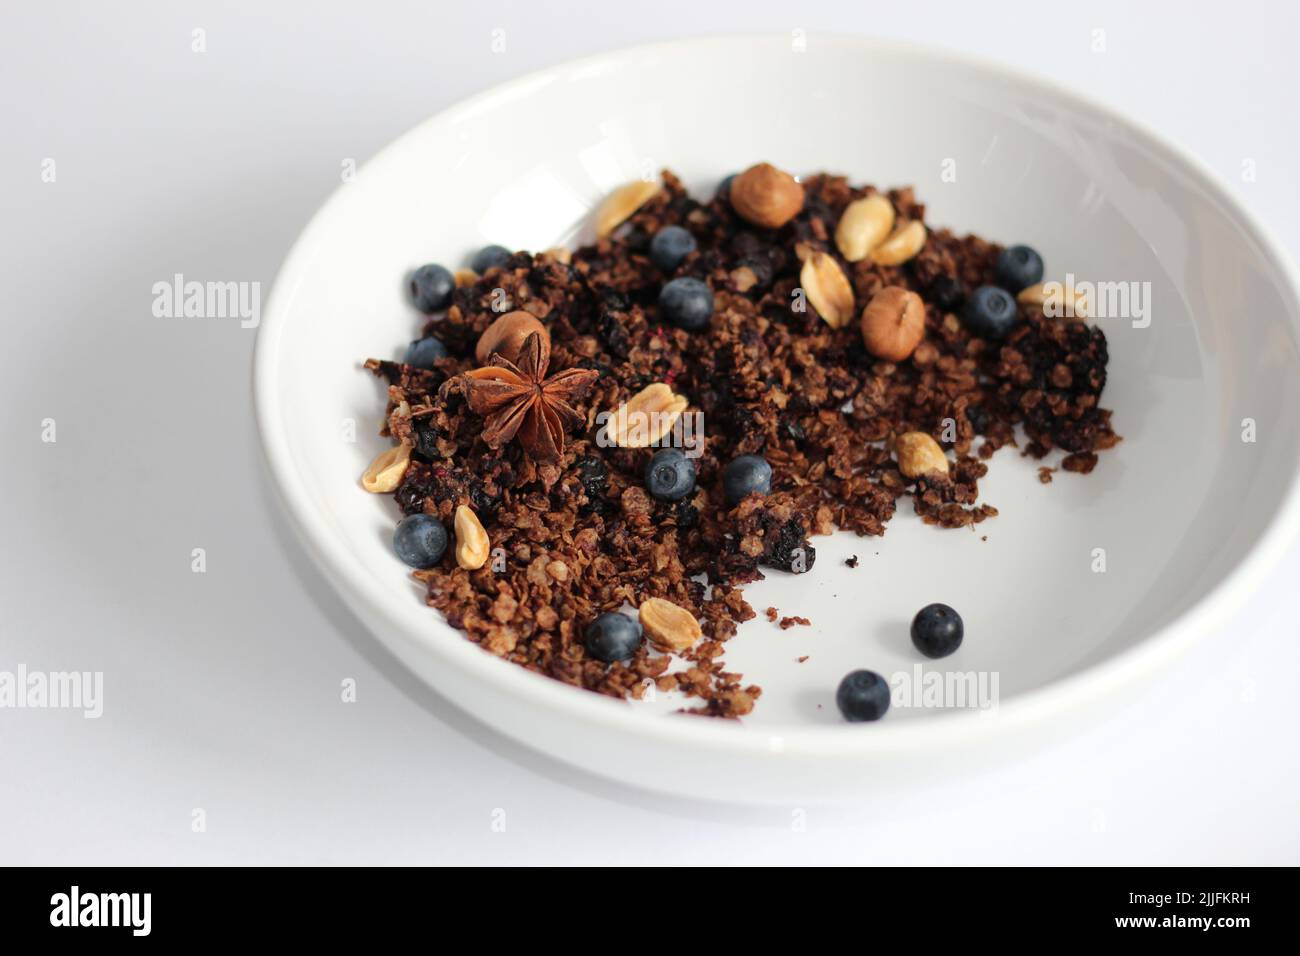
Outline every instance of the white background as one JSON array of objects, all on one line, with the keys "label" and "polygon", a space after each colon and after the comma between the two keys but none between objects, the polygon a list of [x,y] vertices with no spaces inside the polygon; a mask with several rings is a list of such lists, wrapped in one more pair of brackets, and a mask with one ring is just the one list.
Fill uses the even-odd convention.
[{"label": "white background", "polygon": [[[410,680],[320,583],[277,517],[259,462],[248,392],[253,333],[232,320],[154,319],[151,284],[171,278],[270,282],[292,240],[338,180],[344,159],[361,161],[419,120],[488,85],[576,55],[689,33],[803,29],[871,33],[971,51],[1023,67],[1092,93],[1195,150],[1298,253],[1296,13],[1280,3],[1081,4],[1075,13],[1045,3],[590,3],[24,3],[5,1],[0,18],[0,297],[4,318],[0,555],[0,670],[103,670],[104,716],[90,721],[73,712],[0,710],[0,863],[440,862],[444,863],[947,862],[1300,863],[1300,748],[1296,747],[1300,549],[1270,577],[1236,622],[1164,674],[1138,702],[1068,735],[1039,755],[922,791],[883,786],[852,807],[747,809],[651,796],[576,773],[505,741]],[[207,573],[191,573],[191,550],[206,548]],[[358,701],[340,702],[343,679],[357,680]],[[40,441],[44,418],[57,420],[57,443]],[[505,29],[506,52],[490,52],[492,29]],[[206,53],[191,51],[193,29],[206,30]],[[192,832],[193,809],[206,811],[207,832]],[[41,182],[44,159],[55,159],[56,181]],[[1256,181],[1243,181],[1243,161],[1254,160]],[[505,810],[505,833],[491,827],[496,809]]]}]

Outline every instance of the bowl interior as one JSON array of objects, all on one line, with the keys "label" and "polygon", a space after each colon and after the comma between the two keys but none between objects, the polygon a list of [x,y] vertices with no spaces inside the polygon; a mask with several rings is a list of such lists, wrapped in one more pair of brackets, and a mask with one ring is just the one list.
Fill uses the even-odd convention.
[{"label": "bowl interior", "polygon": [[[591,208],[615,185],[671,167],[700,196],[728,173],[763,159],[800,174],[829,169],[882,186],[914,184],[932,224],[1038,248],[1050,277],[1100,283],[1112,364],[1104,400],[1124,441],[1088,477],[1062,473],[1043,485],[1035,462],[1005,448],[993,458],[981,492],[1001,513],[972,532],[922,526],[905,500],[884,538],[817,538],[818,564],[803,577],[774,573],[746,593],[759,614],[729,646],[728,663],[766,690],[750,724],[788,730],[838,723],[833,688],[848,669],[994,674],[1002,705],[1127,651],[1189,611],[1239,564],[1286,502],[1300,450],[1296,303],[1284,267],[1203,174],[1145,134],[1066,94],[963,61],[863,41],[783,38],[711,40],[631,51],[548,71],[469,101],[404,136],[343,186],[306,232],[275,290],[259,341],[259,401],[278,479],[308,537],[365,598],[381,600],[402,635],[444,661],[482,655],[429,609],[389,547],[396,506],[360,490],[356,478],[382,446],[383,387],[358,365],[367,357],[397,358],[421,324],[404,295],[405,273],[428,260],[457,266],[488,241],[533,250],[587,238]],[[964,614],[967,638],[958,654],[939,662],[922,661],[909,644],[907,623],[919,606],[946,601]],[[783,631],[760,616],[769,604],[813,623]],[[935,707],[896,707],[893,721],[931,720]],[[674,703],[661,699],[629,710],[649,722]],[[514,680],[494,660],[491,680]]]}]

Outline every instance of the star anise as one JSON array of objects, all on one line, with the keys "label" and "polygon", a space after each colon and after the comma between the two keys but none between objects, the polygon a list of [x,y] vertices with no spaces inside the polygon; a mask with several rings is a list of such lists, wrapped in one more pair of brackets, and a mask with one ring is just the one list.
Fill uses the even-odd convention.
[{"label": "star anise", "polygon": [[595,370],[571,368],[546,378],[550,355],[549,344],[537,332],[527,336],[514,363],[494,351],[485,367],[465,372],[465,396],[472,410],[484,418],[483,438],[490,447],[497,449],[517,436],[525,451],[538,462],[555,462],[562,456],[566,432],[584,422],[583,417],[574,407],[598,376]]}]

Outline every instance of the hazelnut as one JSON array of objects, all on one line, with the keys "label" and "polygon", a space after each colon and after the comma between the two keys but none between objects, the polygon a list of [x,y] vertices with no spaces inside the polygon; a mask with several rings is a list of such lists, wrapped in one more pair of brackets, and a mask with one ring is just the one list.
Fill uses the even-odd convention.
[{"label": "hazelnut", "polygon": [[930,434],[922,432],[907,432],[898,436],[895,441],[895,449],[898,459],[900,471],[905,477],[913,479],[936,473],[946,476],[949,472],[949,463],[941,447]]},{"label": "hazelnut", "polygon": [[876,358],[892,362],[901,362],[910,357],[925,335],[925,306],[918,294],[899,286],[887,286],[874,295],[861,314],[861,330],[864,344],[868,352]]},{"label": "hazelnut", "polygon": [[737,213],[752,224],[765,228],[776,229],[786,224],[802,209],[804,201],[804,188],[792,176],[767,163],[760,163],[737,175],[729,190],[731,204]]},{"label": "hazelnut", "polygon": [[550,333],[533,314],[520,310],[504,314],[493,322],[481,335],[475,348],[475,357],[480,365],[484,365],[494,351],[511,362],[516,361],[524,342],[531,333],[540,333],[545,353],[549,354]]}]

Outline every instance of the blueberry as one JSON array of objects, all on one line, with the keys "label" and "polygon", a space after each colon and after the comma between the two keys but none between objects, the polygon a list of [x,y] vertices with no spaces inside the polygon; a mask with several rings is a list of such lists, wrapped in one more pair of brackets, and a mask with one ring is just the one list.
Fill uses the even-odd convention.
[{"label": "blueberry", "polygon": [[1025,288],[1043,281],[1044,265],[1041,256],[1031,247],[1024,245],[1016,245],[1004,249],[999,255],[996,263],[995,272],[999,285],[1013,293],[1018,293]]},{"label": "blueberry", "polygon": [[416,513],[405,517],[398,522],[393,537],[393,547],[398,557],[413,568],[425,569],[433,567],[441,560],[448,543],[448,534],[444,525],[433,516],[423,513]]},{"label": "blueberry", "polygon": [[724,178],[719,184],[716,191],[716,196],[723,199],[729,199],[730,188],[737,174],[733,173]]},{"label": "blueberry", "polygon": [[680,328],[690,331],[697,331],[707,327],[713,311],[714,301],[713,292],[706,283],[696,278],[680,277],[667,282],[661,290],[658,303],[665,319]]},{"label": "blueberry", "polygon": [[511,251],[502,246],[493,244],[484,247],[474,254],[470,263],[470,268],[481,275],[494,267],[503,265],[511,256]]},{"label": "blueberry", "polygon": [[650,243],[649,257],[656,267],[665,272],[674,271],[697,247],[696,240],[689,231],[679,226],[671,225],[663,228],[654,235]]},{"label": "blueberry", "polygon": [[856,670],[844,677],[837,690],[836,703],[845,719],[852,722],[874,721],[882,717],[890,707],[890,690],[886,680],[877,673],[867,670]]},{"label": "blueberry", "polygon": [[441,265],[427,264],[415,270],[410,277],[410,292],[416,308],[425,313],[431,313],[444,309],[450,304],[455,284],[453,274]]},{"label": "blueberry", "polygon": [[429,336],[411,342],[405,356],[405,364],[418,368],[429,370],[434,370],[434,361],[449,356],[446,347],[437,337]]},{"label": "blueberry", "polygon": [[940,274],[931,282],[927,291],[928,297],[937,307],[945,312],[950,312],[954,310],[962,303],[962,288],[960,283],[955,277],[945,274]]},{"label": "blueberry", "polygon": [[945,657],[958,649],[963,640],[964,628],[961,616],[952,608],[942,603],[935,603],[927,606],[917,613],[911,625],[911,634],[912,642],[921,653],[930,658]]},{"label": "blueberry", "polygon": [[963,310],[962,317],[967,328],[975,334],[988,339],[1002,339],[1008,334],[1018,319],[1016,301],[1010,292],[996,286],[981,286],[969,297]]},{"label": "blueberry", "polygon": [[769,463],[759,455],[742,455],[732,460],[723,470],[723,490],[728,506],[735,506],[752,491],[765,496],[771,492],[772,469]]},{"label": "blueberry", "polygon": [[696,473],[694,462],[679,448],[664,448],[656,453],[647,465],[644,475],[645,486],[652,496],[662,501],[677,501],[689,495],[695,489]]},{"label": "blueberry", "polygon": [[615,612],[606,612],[594,619],[584,631],[583,642],[587,651],[592,657],[607,663],[630,660],[642,643],[642,629],[639,622],[623,614]]}]

